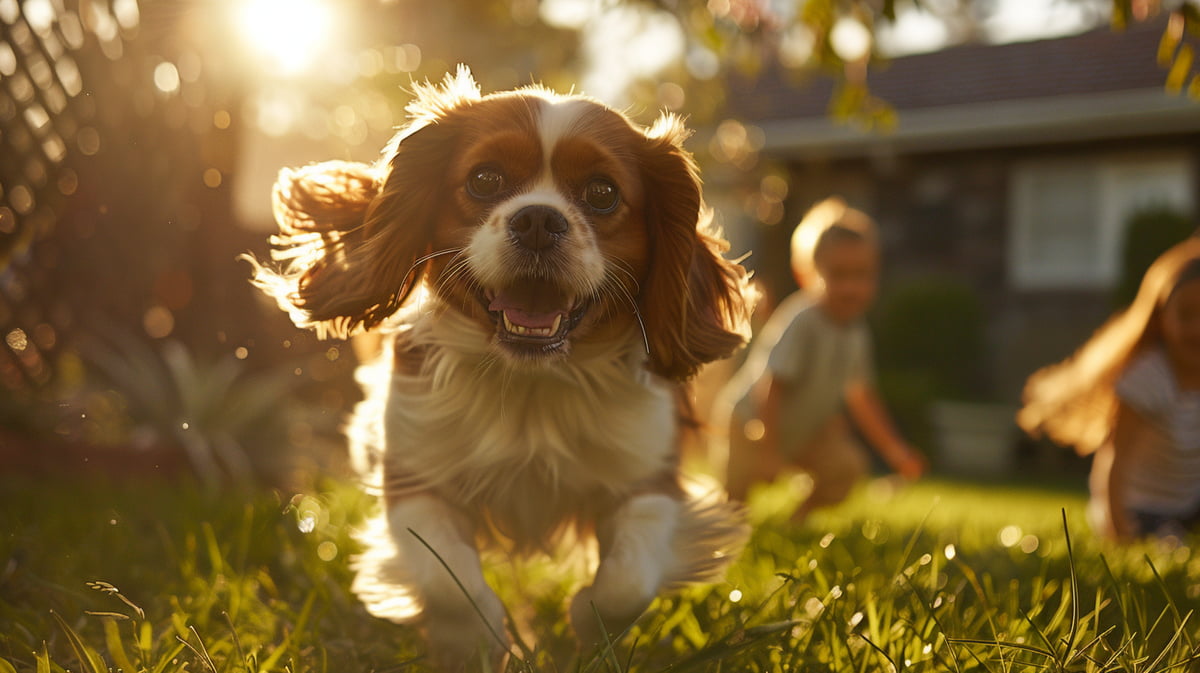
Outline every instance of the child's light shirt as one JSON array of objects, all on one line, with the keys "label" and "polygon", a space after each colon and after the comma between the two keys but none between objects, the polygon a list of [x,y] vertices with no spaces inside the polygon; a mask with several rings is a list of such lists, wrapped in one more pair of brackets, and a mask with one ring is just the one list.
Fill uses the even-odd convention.
[{"label": "child's light shirt", "polygon": [[[795,292],[779,304],[753,344],[746,366],[757,369],[755,380],[767,373],[785,384],[778,417],[778,436],[781,450],[790,457],[795,457],[825,424],[842,411],[846,387],[853,382],[872,382],[874,377],[870,333],[864,319],[845,325],[836,324],[804,292]],[[761,396],[745,394],[735,408],[743,419],[761,417],[756,403],[763,401]]]},{"label": "child's light shirt", "polygon": [[1114,387],[1117,397],[1147,420],[1155,430],[1150,440],[1136,447],[1134,453],[1127,462],[1126,489],[1126,504],[1130,509],[1162,515],[1188,515],[1200,508],[1200,390],[1180,390],[1165,351],[1161,348],[1151,348],[1134,357]]}]

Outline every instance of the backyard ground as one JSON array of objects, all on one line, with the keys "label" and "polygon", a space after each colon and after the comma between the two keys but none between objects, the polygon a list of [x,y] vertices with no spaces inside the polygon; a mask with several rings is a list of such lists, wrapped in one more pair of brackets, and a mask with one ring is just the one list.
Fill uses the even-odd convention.
[{"label": "backyard ground", "polygon": [[[750,545],[724,582],[662,597],[621,641],[597,653],[574,654],[563,604],[583,578],[575,572],[541,560],[495,570],[491,577],[520,627],[512,671],[1196,671],[1200,625],[1192,612],[1200,600],[1200,554],[1178,541],[1111,549],[1094,538],[1083,520],[1084,493],[1076,489],[1029,485],[961,483],[933,479],[904,487],[883,479],[864,486],[850,501],[799,526],[787,522],[788,499],[782,483],[759,494],[750,512],[757,525]],[[328,483],[310,493],[254,492],[208,493],[183,483],[44,482],[0,477],[0,673],[196,672],[201,673],[424,671],[420,641],[410,629],[370,618],[349,592],[354,528],[373,504],[348,484]]]}]

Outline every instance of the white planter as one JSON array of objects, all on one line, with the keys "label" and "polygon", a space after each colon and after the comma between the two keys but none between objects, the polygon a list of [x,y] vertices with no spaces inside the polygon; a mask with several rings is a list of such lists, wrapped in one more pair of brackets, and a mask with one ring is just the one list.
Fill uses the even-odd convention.
[{"label": "white planter", "polygon": [[931,418],[937,449],[936,465],[946,472],[974,476],[991,476],[1011,473],[1015,465],[1015,452],[1019,430],[1015,422],[1016,409],[1010,405],[938,401],[931,405]]}]

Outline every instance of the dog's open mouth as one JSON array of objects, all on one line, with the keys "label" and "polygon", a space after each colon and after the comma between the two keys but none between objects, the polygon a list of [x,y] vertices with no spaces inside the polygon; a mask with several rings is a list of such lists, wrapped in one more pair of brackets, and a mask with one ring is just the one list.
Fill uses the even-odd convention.
[{"label": "dog's open mouth", "polygon": [[570,293],[550,282],[533,279],[520,279],[503,288],[485,291],[485,305],[495,324],[499,341],[521,352],[532,355],[548,353],[563,347],[570,332],[581,320],[587,307]]}]

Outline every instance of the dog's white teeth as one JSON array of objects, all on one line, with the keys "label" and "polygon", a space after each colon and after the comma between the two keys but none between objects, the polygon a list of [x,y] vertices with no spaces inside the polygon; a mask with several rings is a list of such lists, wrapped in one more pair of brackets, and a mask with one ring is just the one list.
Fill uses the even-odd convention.
[{"label": "dog's white teeth", "polygon": [[505,311],[503,317],[505,327],[509,332],[517,334],[523,334],[526,328],[512,323]]},{"label": "dog's white teeth", "polygon": [[502,313],[505,330],[513,334],[534,336],[539,337],[547,337],[557,333],[561,322],[561,315],[556,316],[555,320],[552,326],[548,328],[537,328],[527,327],[513,323],[508,316],[506,312]]}]

